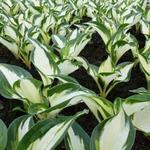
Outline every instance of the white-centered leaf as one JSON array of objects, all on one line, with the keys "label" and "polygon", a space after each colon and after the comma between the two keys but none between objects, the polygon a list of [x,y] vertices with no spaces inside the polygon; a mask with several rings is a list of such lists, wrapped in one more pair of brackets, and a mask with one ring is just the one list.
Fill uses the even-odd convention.
[{"label": "white-centered leaf", "polygon": [[18,56],[19,49],[17,43],[13,41],[10,41],[6,38],[2,36],[0,36],[0,43],[7,47],[17,58]]},{"label": "white-centered leaf", "polygon": [[82,111],[71,117],[67,117],[55,118],[42,121],[39,122],[28,131],[20,142],[16,150],[37,150],[40,148],[42,150],[51,150],[56,148],[56,147],[62,140],[65,136],[69,128],[74,122],[78,117],[88,112]]},{"label": "white-centered leaf", "polygon": [[149,135],[150,135],[150,102],[149,105],[145,106],[144,108],[139,111],[138,111],[135,113],[134,114],[132,118],[134,126],[139,130]]},{"label": "white-centered leaf", "polygon": [[66,41],[66,40],[63,36],[57,35],[52,35],[52,39],[55,45],[62,49],[63,48],[64,48]]},{"label": "white-centered leaf", "polygon": [[124,100],[123,105],[123,107],[128,116],[130,116],[139,111],[150,105],[150,94],[142,93],[144,94],[138,94],[131,96]]},{"label": "white-centered leaf", "polygon": [[76,64],[75,63],[70,61],[71,60],[66,60],[62,62],[58,65],[58,69],[59,68],[61,74],[67,75],[77,70],[78,68],[79,70],[80,65]]},{"label": "white-centered leaf", "polygon": [[13,84],[18,80],[24,78],[32,78],[31,74],[25,70],[19,67],[12,65],[4,64],[0,64],[0,82],[1,80],[0,88],[0,92],[4,97],[11,98],[18,98],[18,97],[15,92],[13,88]]},{"label": "white-centered leaf", "polygon": [[112,103],[106,99],[104,98],[92,95],[93,96],[82,96],[82,98],[83,102],[87,105],[90,110],[99,122],[100,122],[104,119],[106,119],[114,114],[112,106]]},{"label": "white-centered leaf", "polygon": [[[51,105],[51,107],[56,107],[56,108],[54,111],[49,114],[49,116],[56,116],[59,112],[65,108],[70,106],[75,105],[82,102],[85,95],[86,96],[95,95],[95,93],[85,88],[78,84],[69,82],[71,83],[65,83],[57,85],[52,88],[45,88],[45,90],[43,92],[46,97],[48,97],[49,101]],[[57,108],[58,105],[62,105],[64,107],[59,107]]]},{"label": "white-centered leaf", "polygon": [[32,103],[42,103],[43,101],[42,93],[41,90],[42,82],[41,82],[38,80],[31,78],[26,78],[19,80],[14,83],[14,89],[23,99],[27,99],[28,100]]},{"label": "white-centered leaf", "polygon": [[114,72],[114,68],[113,63],[110,56],[108,56],[108,58],[103,62],[101,64],[99,68],[99,73],[102,73],[100,74],[105,73],[113,73]]},{"label": "white-centered leaf", "polygon": [[95,128],[92,134],[91,141],[91,150],[129,150],[131,149],[134,142],[135,136],[135,130],[129,118],[122,109],[121,109],[119,113],[115,116],[106,120],[105,120]]},{"label": "white-centered leaf", "polygon": [[[42,44],[36,40],[32,39],[30,39],[31,42],[35,48],[32,52],[31,55],[31,60],[35,67],[39,70],[40,74],[42,77],[43,81],[44,81],[48,80],[46,76],[54,75],[58,73],[58,66],[56,64],[55,59],[56,61],[56,56],[50,51],[52,50],[48,50],[47,47]],[[50,84],[45,82],[44,82],[44,84]]]},{"label": "white-centered leaf", "polygon": [[88,135],[82,128],[79,124],[75,123],[68,129],[68,130],[67,134],[65,138],[65,142],[67,149],[68,150],[90,150],[90,137]]},{"label": "white-centered leaf", "polygon": [[1,150],[5,150],[5,149],[7,142],[7,128],[3,121],[0,119],[0,148]]},{"label": "white-centered leaf", "polygon": [[92,23],[88,23],[93,29],[94,27],[94,31],[95,30],[99,33],[103,40],[106,45],[109,40],[111,36],[111,34],[109,30],[107,29],[108,28],[101,23],[99,22],[90,22]]},{"label": "white-centered leaf", "polygon": [[53,75],[57,72],[57,68],[55,63],[55,59],[57,58],[52,58],[52,55],[49,54],[52,53],[51,50],[47,50],[47,48],[43,45],[38,42],[38,41],[31,39],[30,40],[35,48],[32,53],[31,58],[32,63],[43,73],[46,75]]},{"label": "white-centered leaf", "polygon": [[146,58],[143,58],[145,57],[140,54],[138,54],[138,57],[141,65],[145,72],[146,73],[149,75],[150,75],[150,64],[147,59],[146,61]]},{"label": "white-centered leaf", "polygon": [[92,94],[90,93],[94,94],[91,92],[90,91],[90,90],[84,88],[78,84],[70,83],[65,83],[57,85],[50,89],[47,89],[46,94],[49,99],[50,104],[52,105],[50,106],[54,106],[59,104],[65,101],[67,101],[74,98],[80,96],[85,95],[87,96]]},{"label": "white-centered leaf", "polygon": [[115,80],[115,81],[119,82],[124,81],[122,82],[127,82],[129,80],[132,67],[133,67],[134,63],[120,63],[122,64],[118,65],[116,71],[117,69],[117,76]]},{"label": "white-centered leaf", "polygon": [[33,119],[31,116],[24,115],[26,116],[22,116],[14,120],[10,125],[8,129],[8,138],[9,140],[7,146],[7,150],[16,150],[17,146],[18,145],[20,141],[29,130],[33,125],[34,124]]}]

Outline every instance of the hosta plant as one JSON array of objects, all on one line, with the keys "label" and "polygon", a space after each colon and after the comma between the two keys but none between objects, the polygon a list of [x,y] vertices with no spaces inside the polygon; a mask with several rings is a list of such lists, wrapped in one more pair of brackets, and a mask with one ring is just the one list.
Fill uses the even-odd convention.
[{"label": "hosta plant", "polygon": [[[44,145],[43,149],[52,149],[58,145],[63,138],[65,134],[69,128],[73,123],[75,118],[80,115],[80,113],[72,117],[62,117],[58,115],[60,111],[67,107],[83,102],[86,104],[93,113],[99,122],[102,118],[98,115],[101,114],[103,118],[107,118],[109,116],[113,114],[111,103],[104,99],[96,96],[97,95],[85,88],[80,85],[74,79],[63,76],[57,76],[63,83],[57,85],[53,87],[49,85],[42,88],[42,82],[33,78],[30,73],[19,67],[11,65],[5,64],[0,64],[0,76],[1,82],[0,93],[5,97],[12,99],[17,99],[22,101],[24,105],[24,110],[30,115],[22,117],[15,120],[10,126],[8,130],[8,139],[13,136],[7,145],[8,149],[25,149],[28,147],[34,150],[41,144],[44,144],[47,140],[46,136],[51,137],[53,132],[55,133],[54,137],[48,143]],[[35,137],[30,135],[34,133]],[[58,129],[58,137],[56,133]],[[30,140],[27,143],[26,139]],[[37,139],[40,138],[41,142]],[[33,116],[35,118],[33,121]],[[37,133],[35,133],[36,129]],[[41,136],[43,137],[41,140]],[[31,137],[31,139],[28,138]],[[53,139],[56,138],[56,140]]]},{"label": "hosta plant", "polygon": [[90,64],[84,59],[80,57],[80,59],[78,56],[77,60],[81,62],[83,66],[87,71],[88,74],[93,78],[99,89],[100,93],[101,96],[103,97],[107,97],[107,96],[112,89],[119,83],[124,82],[128,82],[130,78],[131,71],[134,65],[134,63],[130,62],[125,62],[115,65],[110,56],[108,56],[107,59],[102,62],[99,67],[95,65]]}]

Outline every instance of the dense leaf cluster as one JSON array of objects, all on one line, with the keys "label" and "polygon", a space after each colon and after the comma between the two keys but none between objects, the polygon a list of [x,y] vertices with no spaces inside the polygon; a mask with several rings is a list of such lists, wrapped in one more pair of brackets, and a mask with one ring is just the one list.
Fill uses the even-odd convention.
[{"label": "dense leaf cluster", "polygon": [[[150,0],[57,0],[0,0],[0,43],[7,47],[15,56],[16,58],[21,59],[31,70],[31,63],[41,76],[41,80],[37,80],[27,71],[20,67],[8,64],[0,64],[0,94],[9,99],[17,99],[23,102],[23,111],[27,114],[16,119],[11,123],[8,129],[0,119],[0,150],[54,150],[64,139],[66,149],[71,150],[129,150],[131,149],[135,139],[136,130],[140,130],[148,137],[150,133],[150,59]],[[118,83],[130,81],[131,69],[139,63],[147,81],[147,89],[141,88],[132,91],[135,94],[125,99],[118,98],[113,102],[107,100],[107,95]],[[94,32],[98,32],[105,44],[106,51],[108,55],[107,59],[102,62],[98,66],[91,64],[84,58],[79,55],[84,48],[90,41]],[[91,137],[88,135],[76,121],[77,118],[88,113],[88,110],[81,111],[72,116],[63,116],[62,111],[66,108],[80,103],[84,103],[93,114],[99,123],[93,131]],[[77,80],[68,75],[79,69],[82,66],[93,79],[99,90],[99,95],[79,84]],[[146,40],[144,48],[140,49],[136,37],[129,32],[134,25],[143,34]],[[131,51],[133,56],[133,62],[118,62],[127,51]],[[53,84],[56,79],[58,84]]]}]

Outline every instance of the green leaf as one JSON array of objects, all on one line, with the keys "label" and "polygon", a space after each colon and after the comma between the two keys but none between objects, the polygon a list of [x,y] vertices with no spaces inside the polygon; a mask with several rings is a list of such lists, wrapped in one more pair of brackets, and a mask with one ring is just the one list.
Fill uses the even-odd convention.
[{"label": "green leaf", "polygon": [[65,142],[66,148],[68,150],[90,150],[90,139],[89,135],[85,132],[79,124],[75,123],[68,129],[68,130],[67,134],[65,138]]},{"label": "green leaf", "polygon": [[0,83],[1,81],[0,88],[0,94],[7,98],[20,98],[15,92],[15,90],[13,88],[13,84],[18,80],[24,78],[32,78],[31,74],[25,70],[19,67],[13,65],[5,64],[0,64]]},{"label": "green leaf", "polygon": [[24,136],[29,130],[33,125],[34,124],[33,122],[33,118],[31,116],[25,115],[26,116],[22,116],[14,120],[10,125],[8,129],[8,137],[7,150],[16,150],[17,147],[19,143]]},{"label": "green leaf", "polygon": [[42,121],[39,122],[28,131],[18,145],[16,150],[24,150],[29,149],[36,150],[40,147],[41,150],[50,149],[52,150],[56,148],[56,147],[63,139],[67,132],[69,128],[74,122],[78,117],[88,112],[82,111],[71,117],[63,117],[50,119]]},{"label": "green leaf", "polygon": [[113,117],[103,121],[103,122],[98,125],[97,125],[92,134],[91,141],[91,150],[129,150],[131,149],[134,142],[135,136],[135,130],[129,118],[122,109],[121,109],[119,113]]},{"label": "green leaf", "polygon": [[7,138],[8,140],[7,135],[7,128],[3,121],[0,119],[0,150],[5,150],[6,145],[7,143]]}]

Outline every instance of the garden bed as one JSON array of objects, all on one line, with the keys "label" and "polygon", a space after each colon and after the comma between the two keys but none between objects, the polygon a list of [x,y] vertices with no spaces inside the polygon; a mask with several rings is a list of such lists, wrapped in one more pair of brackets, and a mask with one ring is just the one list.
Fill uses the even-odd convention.
[{"label": "garden bed", "polygon": [[61,0],[22,0],[18,1],[12,0],[0,0],[0,87],[0,135],[0,150],[25,150],[27,149],[38,150],[42,144],[42,150],[54,149],[63,150],[123,150],[150,150],[150,53],[150,5],[149,1],[132,0],[126,1],[122,0],[118,1],[88,0],[77,1]]},{"label": "garden bed", "polygon": [[[132,70],[131,78],[129,82],[127,83],[121,83],[114,88],[108,96],[108,99],[113,102],[116,97],[126,98],[133,94],[128,90],[136,89],[139,87],[144,87],[146,84],[146,82],[144,74],[140,71],[139,66],[138,66]],[[80,55],[84,57],[91,63],[97,65],[108,57],[105,51],[105,47],[103,42],[98,34],[95,34],[92,39],[91,44],[88,44],[84,49]],[[21,114],[24,114],[19,111],[12,111],[15,106],[18,105],[22,106],[21,105],[23,104],[16,100],[8,100],[1,96],[1,103],[2,103],[4,107],[1,111],[0,115],[1,117],[7,125],[7,126],[17,117],[23,115]],[[0,59],[1,63],[6,63],[15,65],[25,68],[23,69],[28,69],[32,74],[36,78],[40,79],[40,78],[38,74],[33,67],[31,71],[19,60],[15,59],[13,55],[11,54],[7,48],[2,45],[0,45]],[[77,79],[80,83],[82,85],[98,93],[99,91],[92,78],[88,75],[87,74],[84,68],[81,68],[75,72],[71,74],[71,76]],[[90,114],[78,120],[81,125],[90,136],[91,134],[93,129],[97,124],[98,123],[94,116],[93,116],[91,112]],[[135,142],[133,146],[132,150],[149,150],[150,148],[150,142],[141,132],[137,132]],[[86,108],[86,105],[81,104],[77,105],[77,106],[65,109],[63,112],[64,115],[73,115],[74,113]],[[132,59],[132,55],[129,51],[122,59],[122,61],[128,61]],[[64,143],[57,147],[61,147],[57,149],[59,150],[65,150]],[[144,41],[143,39],[139,39],[139,41],[141,45],[145,42]],[[141,37],[138,34],[137,37]]]}]

